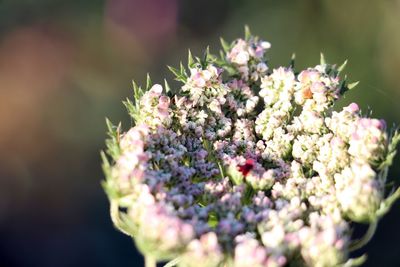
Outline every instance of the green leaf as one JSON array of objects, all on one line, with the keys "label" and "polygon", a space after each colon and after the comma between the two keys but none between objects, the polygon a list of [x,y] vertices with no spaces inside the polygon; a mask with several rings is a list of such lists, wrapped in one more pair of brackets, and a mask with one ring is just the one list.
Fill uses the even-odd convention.
[{"label": "green leaf", "polygon": [[149,73],[147,73],[146,84],[146,90],[148,90],[152,87],[152,83]]},{"label": "green leaf", "polygon": [[187,76],[183,73],[182,72],[182,67],[183,67],[181,63],[181,70],[179,70],[170,66],[167,66],[170,71],[175,75],[175,80],[185,83],[187,79]]},{"label": "green leaf", "polygon": [[231,45],[230,45],[221,37],[220,39],[221,45],[223,49],[224,52],[227,53],[230,51],[231,47]]},{"label": "green leaf", "polygon": [[169,85],[166,79],[164,79],[164,85],[166,93],[169,93],[171,90]]},{"label": "green leaf", "polygon": [[225,51],[220,50],[219,52],[220,56],[219,60],[225,62],[225,57],[226,59],[224,52]]},{"label": "green leaf", "polygon": [[202,56],[201,64],[203,69],[206,68],[207,64],[208,66],[210,53],[209,50],[209,46],[207,46],[207,47],[203,53],[203,58]]},{"label": "green leaf", "polygon": [[392,165],[395,155],[396,157],[397,151],[396,149],[400,141],[400,133],[397,129],[395,130],[394,130],[390,138],[390,142],[387,149],[387,153],[385,159],[380,165],[378,168],[378,169],[382,170]]},{"label": "green leaf", "polygon": [[138,101],[140,97],[140,92],[139,92],[140,90],[134,80],[132,80],[132,85],[134,93],[134,97],[135,101]]},{"label": "green leaf", "polygon": [[107,154],[109,155],[115,160],[120,154],[119,142],[120,136],[120,131],[121,125],[119,122],[118,126],[113,125],[110,120],[106,117],[106,123],[108,131],[108,136],[110,137],[106,140]]},{"label": "green leaf", "polygon": [[140,105],[139,101],[135,101],[135,103],[133,103],[128,97],[126,100],[122,102],[123,104],[126,108],[128,112],[128,113],[132,119],[134,124],[135,124],[138,122],[139,110]]},{"label": "green leaf", "polygon": [[135,104],[128,98],[126,98],[126,100],[122,102],[128,111],[128,113],[131,113],[135,108]]},{"label": "green leaf", "polygon": [[337,69],[339,73],[343,71],[347,64],[348,60],[346,59],[342,65],[337,68],[339,69]]},{"label": "green leaf", "polygon": [[359,83],[359,81],[355,82],[354,82],[347,85],[347,88],[350,90],[356,87]]},{"label": "green leaf", "polygon": [[106,124],[108,132],[108,134],[113,133],[114,131],[114,127],[115,127],[112,123],[108,118],[104,118],[106,119]]},{"label": "green leaf", "polygon": [[190,50],[188,50],[188,68],[193,68],[193,67],[195,63],[195,62],[192,55]]},{"label": "green leaf", "polygon": [[246,190],[245,188],[244,196],[242,200],[245,205],[248,205],[252,203],[252,199],[255,193],[254,189],[251,187],[252,186],[246,185]]},{"label": "green leaf", "polygon": [[183,64],[182,63],[181,61],[180,63],[180,74],[181,76],[186,78],[187,77],[187,73],[185,68]]},{"label": "green leaf", "polygon": [[350,89],[347,88],[346,81],[346,75],[344,78],[340,80],[339,86],[338,86],[340,90],[340,94],[342,95]]},{"label": "green leaf", "polygon": [[225,65],[223,68],[226,70],[229,75],[233,76],[238,74],[238,70],[234,67],[230,65]]},{"label": "green leaf", "polygon": [[224,169],[221,163],[220,162],[219,160],[217,163],[217,164],[219,168],[221,179],[224,179],[225,177]]},{"label": "green leaf", "polygon": [[168,68],[175,76],[176,77],[180,76],[180,72],[175,68],[171,66],[167,66]]},{"label": "green leaf", "polygon": [[111,177],[110,172],[111,166],[109,161],[104,151],[101,151],[100,153],[102,160],[102,168],[105,175],[106,179],[109,179]]}]

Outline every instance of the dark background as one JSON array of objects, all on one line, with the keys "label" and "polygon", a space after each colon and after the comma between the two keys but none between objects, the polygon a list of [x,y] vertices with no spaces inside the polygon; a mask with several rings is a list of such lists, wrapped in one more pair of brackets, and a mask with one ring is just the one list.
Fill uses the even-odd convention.
[{"label": "dark background", "polygon": [[[272,65],[287,64],[293,51],[297,53],[297,66],[301,68],[318,64],[320,51],[324,52],[328,61],[340,63],[349,58],[347,72],[352,81],[360,80],[361,84],[341,101],[341,105],[357,100],[363,109],[374,108],[373,116],[386,119],[389,125],[400,122],[400,85],[399,81],[400,57],[400,1],[345,0],[235,1],[203,0],[199,1],[153,0],[101,0],[96,1],[50,0],[0,0],[0,266],[143,266],[143,261],[129,238],[113,229],[108,212],[108,202],[99,182],[103,179],[99,153],[104,147],[106,115],[114,122],[122,121],[126,130],[131,123],[120,101],[131,94],[131,78],[142,84],[148,71],[152,73],[153,81],[162,82],[164,76],[171,78],[165,66],[177,64],[186,57],[188,47],[197,55],[208,45],[215,53],[219,48],[219,35],[229,40],[242,35],[244,24],[248,24],[254,33],[271,42],[272,48],[269,53]],[[373,240],[365,249],[370,256],[366,266],[400,266],[400,216],[398,203],[382,221]],[[389,176],[394,180],[400,175],[398,156]]]}]

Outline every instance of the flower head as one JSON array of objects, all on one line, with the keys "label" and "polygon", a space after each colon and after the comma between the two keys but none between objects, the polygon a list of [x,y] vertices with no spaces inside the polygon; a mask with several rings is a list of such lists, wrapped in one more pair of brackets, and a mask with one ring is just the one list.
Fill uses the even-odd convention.
[{"label": "flower head", "polygon": [[341,69],[325,63],[298,72],[291,67],[279,67],[270,69],[266,57],[270,44],[255,37],[249,36],[229,44],[223,43],[225,52],[221,58],[208,54],[202,59],[189,60],[189,73],[182,67],[180,71],[172,69],[183,86],[174,90],[155,84],[144,90],[135,87],[135,102],[125,102],[135,125],[124,134],[109,125],[111,138],[107,141],[108,151],[113,160],[110,164],[105,158],[104,168],[107,176],[105,188],[113,205],[113,221],[119,229],[132,236],[141,252],[152,256],[159,260],[167,260],[179,257],[179,266],[197,267],[238,266],[306,266],[321,267],[349,265],[348,259],[352,237],[352,222],[375,223],[388,210],[396,195],[385,199],[385,188],[387,169],[391,164],[400,135],[396,133],[391,137],[387,134],[385,121],[362,116],[358,105],[353,103],[339,111],[334,111],[334,104],[351,87],[340,75]]}]

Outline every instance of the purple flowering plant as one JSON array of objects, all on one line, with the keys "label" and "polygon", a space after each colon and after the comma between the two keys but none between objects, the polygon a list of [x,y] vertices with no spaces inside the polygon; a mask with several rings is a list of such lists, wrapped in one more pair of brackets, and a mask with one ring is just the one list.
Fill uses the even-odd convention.
[{"label": "purple flowering plant", "polygon": [[[125,132],[107,120],[109,136],[106,142],[107,150],[102,155],[106,180],[102,183],[110,201],[111,218],[116,228],[134,239],[136,246],[145,257],[146,267],[156,266],[156,262],[168,262],[166,266],[210,267],[217,266],[251,267],[264,266],[274,267],[283,266],[359,266],[367,257],[349,258],[349,253],[362,247],[371,239],[379,221],[389,210],[395,200],[400,197],[400,188],[388,192],[387,174],[396,152],[396,146],[400,139],[400,134],[395,130],[388,131],[385,122],[362,114],[357,104],[353,103],[339,111],[334,111],[334,103],[358,83],[348,83],[342,73],[346,63],[340,66],[327,64],[323,56],[319,65],[298,71],[294,67],[294,57],[289,65],[271,68],[266,57],[271,44],[252,35],[246,26],[245,38],[228,43],[221,39],[223,49],[218,57],[207,50],[202,58],[193,57],[189,50],[188,67],[169,68],[182,84],[179,88],[171,88],[166,81],[164,86],[153,84],[149,77],[145,90],[134,84],[134,99],[123,102],[133,120],[133,126]],[[361,239],[351,237],[356,223],[368,224],[369,228]]]}]

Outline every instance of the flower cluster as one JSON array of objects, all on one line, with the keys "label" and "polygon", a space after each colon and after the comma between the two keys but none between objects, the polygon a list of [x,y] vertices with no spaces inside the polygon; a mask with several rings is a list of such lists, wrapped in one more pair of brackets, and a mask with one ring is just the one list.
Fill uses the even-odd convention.
[{"label": "flower cluster", "polygon": [[183,85],[175,90],[149,82],[145,91],[135,85],[135,102],[127,101],[126,105],[135,125],[125,133],[109,123],[110,137],[106,144],[112,163],[104,156],[104,168],[107,178],[103,184],[111,202],[111,213],[115,226],[133,238],[142,253],[159,261],[177,259],[176,264],[189,267],[206,266],[274,266],[352,266],[360,261],[348,258],[351,250],[362,242],[367,242],[370,236],[358,241],[352,240],[352,228],[354,223],[368,223],[374,227],[400,193],[387,196],[385,192],[387,170],[394,156],[399,134],[388,134],[384,121],[363,116],[355,102],[339,111],[334,110],[334,103],[354,85],[341,78],[342,67],[327,64],[323,58],[317,66],[298,72],[292,66],[270,67],[266,59],[266,53],[271,45],[247,33],[245,39],[239,39],[229,44],[222,40],[224,51],[219,58],[208,53],[203,59],[189,57],[189,75],[183,67],[179,70],[171,68]]},{"label": "flower cluster", "polygon": [[246,81],[257,81],[260,77],[264,76],[268,69],[266,62],[265,56],[265,52],[271,47],[271,43],[264,41],[259,41],[257,37],[251,37],[246,40],[237,39],[234,44],[232,48],[227,48],[226,60],[230,63],[232,63],[237,70],[240,74],[240,78]]}]

